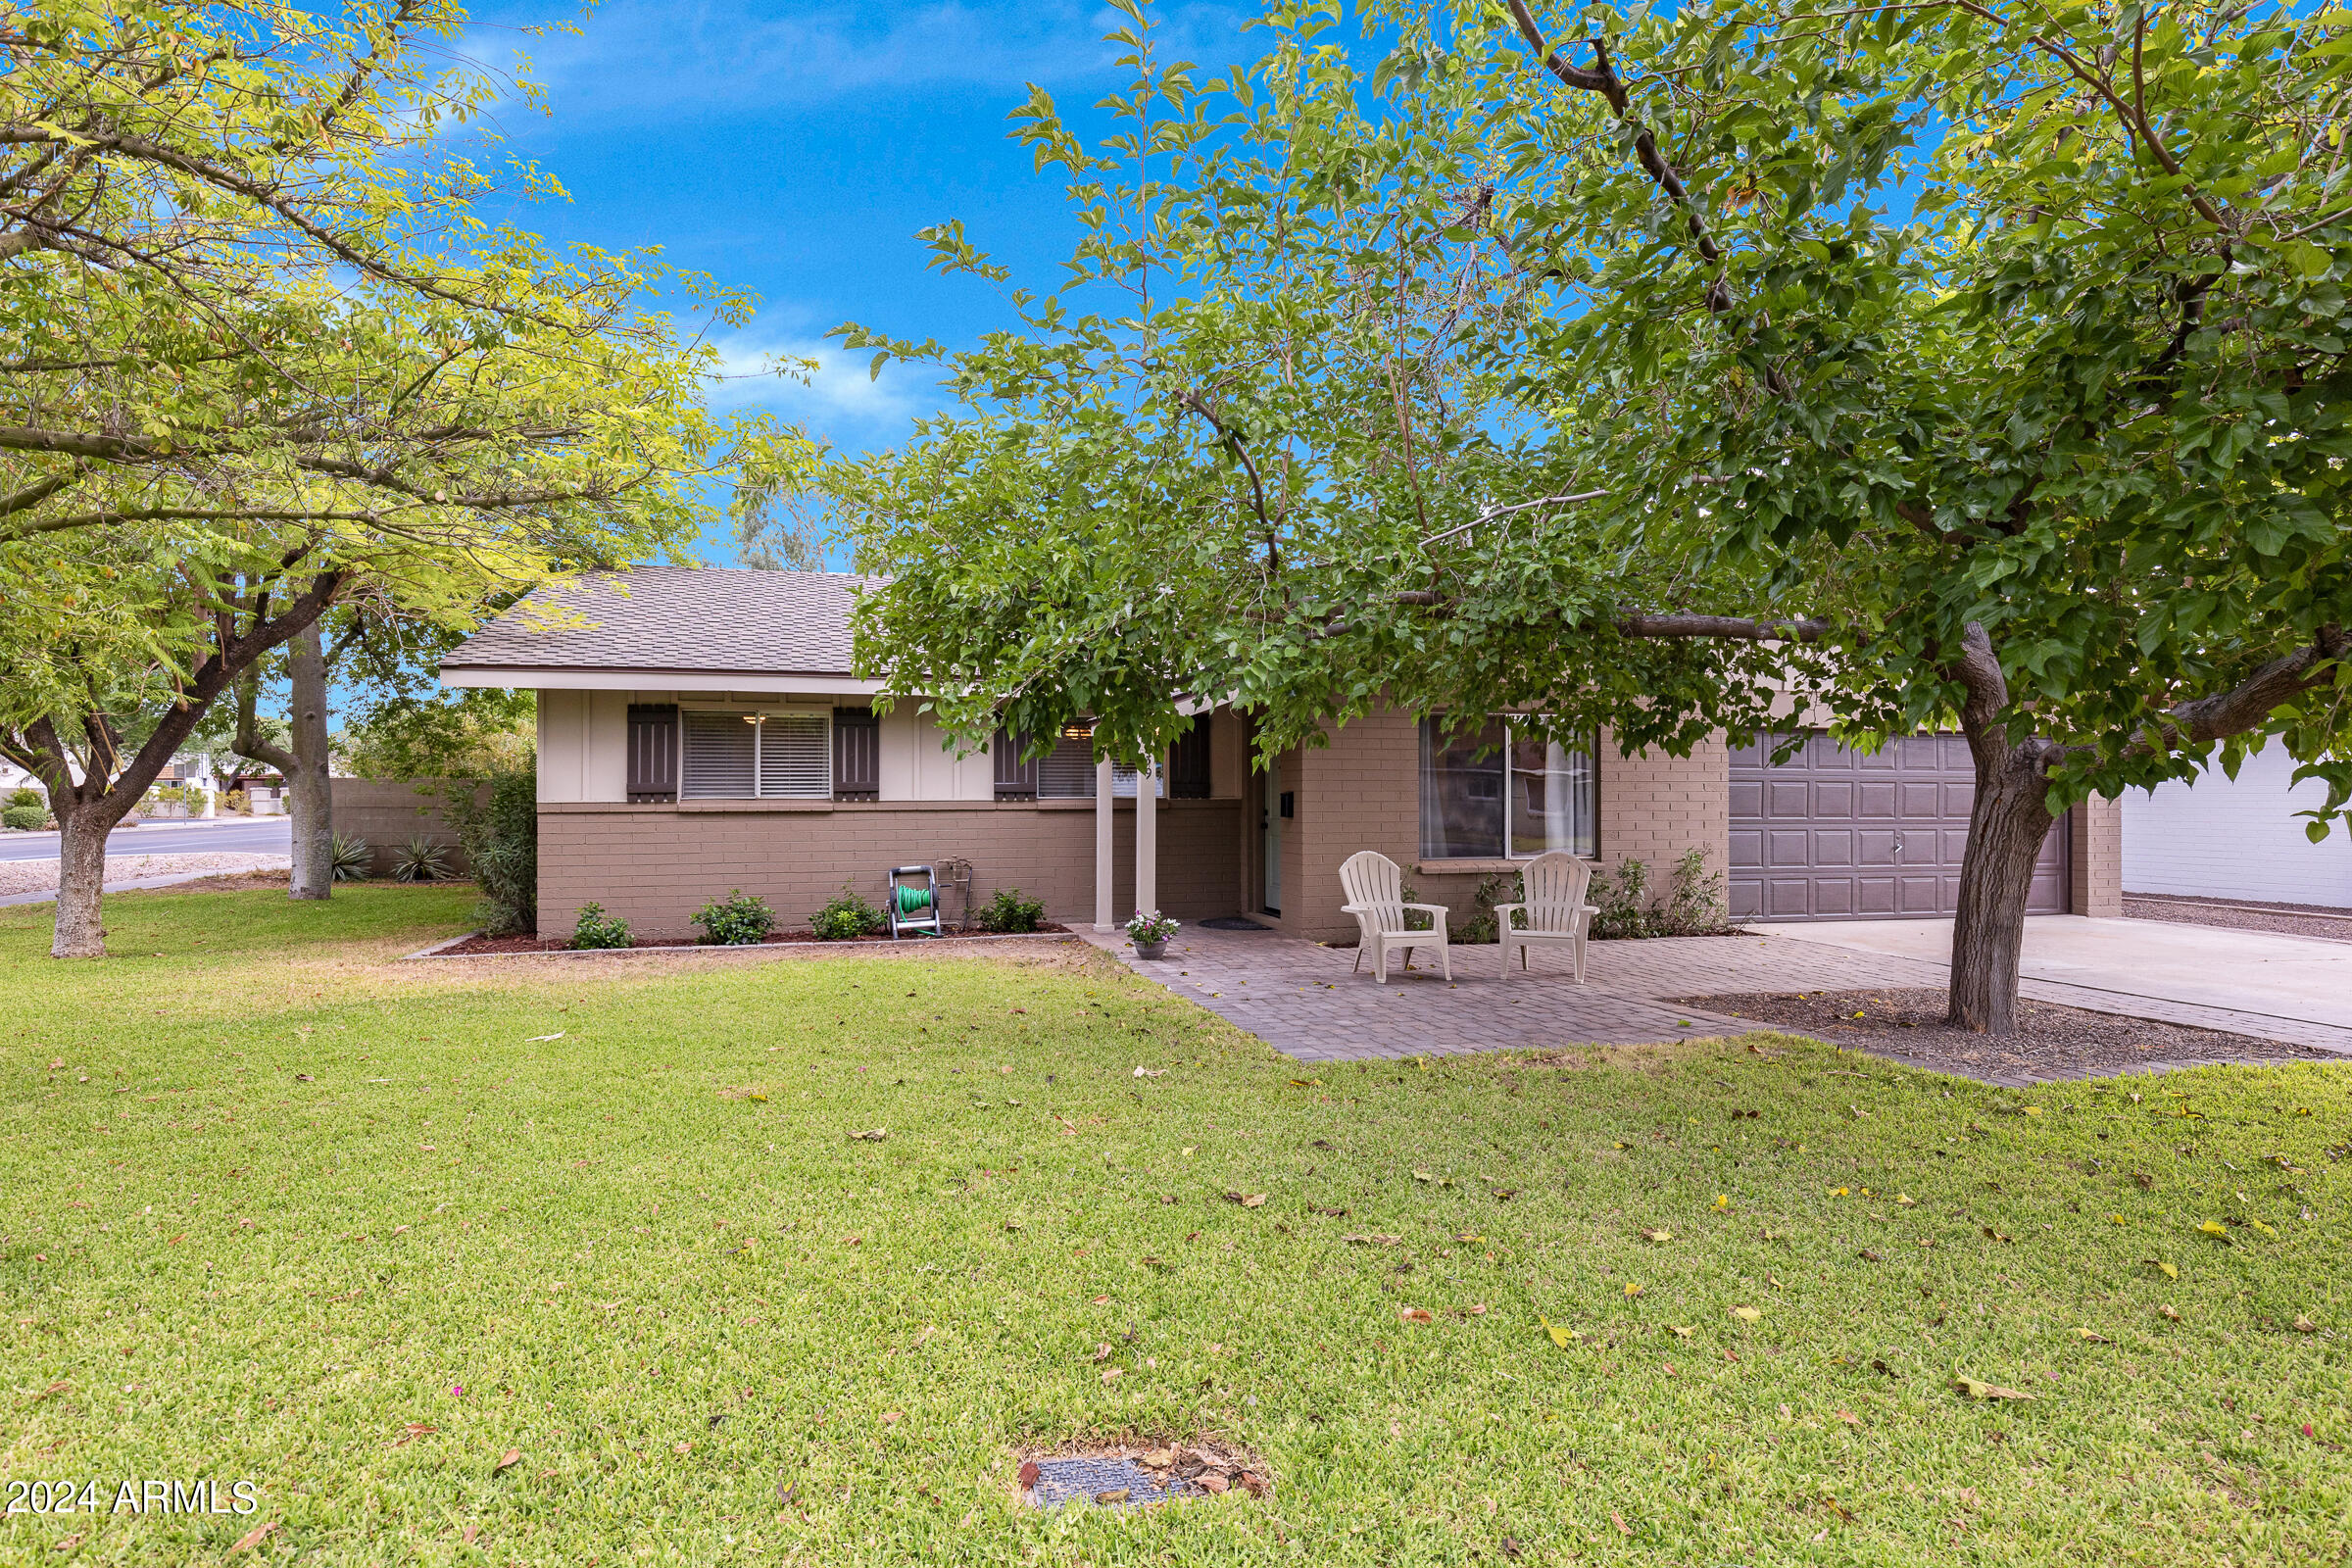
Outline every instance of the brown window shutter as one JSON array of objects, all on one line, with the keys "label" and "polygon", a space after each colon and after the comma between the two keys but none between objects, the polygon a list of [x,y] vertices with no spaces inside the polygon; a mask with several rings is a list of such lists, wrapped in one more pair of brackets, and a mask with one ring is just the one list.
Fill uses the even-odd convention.
[{"label": "brown window shutter", "polygon": [[675,705],[632,705],[627,710],[627,799],[632,802],[673,802],[677,797],[678,710]]},{"label": "brown window shutter", "polygon": [[1175,741],[1169,752],[1167,793],[1172,798],[1207,799],[1211,792],[1210,748],[1210,724],[1208,714],[1195,716],[1189,730]]},{"label": "brown window shutter", "polygon": [[1023,759],[1020,739],[1000,726],[995,733],[992,750],[995,765],[995,795],[1000,799],[1035,799],[1038,792],[1038,761],[1034,759]]},{"label": "brown window shutter", "polygon": [[834,712],[834,792],[836,799],[858,800],[879,800],[879,720],[870,709],[837,708]]}]

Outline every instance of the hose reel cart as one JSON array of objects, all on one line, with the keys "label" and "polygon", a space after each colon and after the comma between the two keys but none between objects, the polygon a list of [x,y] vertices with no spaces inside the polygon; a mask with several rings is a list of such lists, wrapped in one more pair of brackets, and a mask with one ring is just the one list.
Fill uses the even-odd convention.
[{"label": "hose reel cart", "polygon": [[885,910],[890,935],[894,941],[910,932],[937,937],[944,934],[940,908],[941,882],[932,864],[892,867],[889,873],[889,888]]}]

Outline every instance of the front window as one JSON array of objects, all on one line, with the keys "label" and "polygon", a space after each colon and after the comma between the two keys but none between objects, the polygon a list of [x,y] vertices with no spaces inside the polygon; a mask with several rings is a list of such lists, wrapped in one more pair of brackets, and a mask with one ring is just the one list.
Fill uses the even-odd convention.
[{"label": "front window", "polygon": [[682,796],[687,799],[827,798],[832,794],[831,715],[829,710],[687,710],[682,715]]},{"label": "front window", "polygon": [[[1098,774],[1091,721],[1081,720],[1068,723],[1056,737],[1054,749],[1037,760],[1037,796],[1041,799],[1093,799],[1097,793]],[[1113,798],[1134,798],[1138,792],[1141,771],[1125,764],[1113,764]],[[1154,795],[1164,798],[1167,792],[1164,768]]]},{"label": "front window", "polygon": [[1430,718],[1421,722],[1421,854],[1428,858],[1526,858],[1557,849],[1588,858],[1597,858],[1597,792],[1593,743],[1568,748],[1504,719],[1494,719],[1475,730],[1448,735],[1444,718]]}]

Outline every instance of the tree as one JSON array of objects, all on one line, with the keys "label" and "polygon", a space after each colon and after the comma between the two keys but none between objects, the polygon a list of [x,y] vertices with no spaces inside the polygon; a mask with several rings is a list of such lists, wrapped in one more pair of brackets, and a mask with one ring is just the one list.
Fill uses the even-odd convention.
[{"label": "tree", "polygon": [[713,357],[640,300],[664,285],[740,320],[743,303],[688,278],[585,250],[559,261],[527,235],[486,227],[472,209],[493,188],[470,160],[429,164],[431,138],[479,105],[485,84],[429,68],[430,45],[462,26],[462,12],[427,1],[322,16],[284,5],[0,8],[0,567],[10,587],[0,606],[0,752],[43,777],[63,829],[56,955],[102,955],[98,907],[107,834],[216,702],[266,657],[300,637],[336,604],[364,592],[444,621],[549,573],[662,555],[695,534],[703,486],[726,474],[743,441],[792,449],[758,423],[716,424],[701,405]]},{"label": "tree", "polygon": [[[1095,707],[1119,745],[1157,744],[1174,690],[1231,693],[1257,707],[1267,749],[1308,738],[1385,694],[1420,711],[1542,713],[1558,730],[1607,723],[1627,748],[1770,731],[1816,702],[1863,745],[1925,727],[1962,730],[1978,772],[1953,947],[1951,1017],[1967,1028],[2010,1032],[2031,866],[2056,813],[2082,798],[2180,777],[2276,741],[2331,788],[2314,836],[2352,800],[2344,464],[2352,224],[2338,118],[2352,18],[2214,5],[2097,9],[1953,3],[1582,9],[1564,25],[1525,10],[1380,8],[1365,39],[1326,43],[1321,7],[1278,8],[1274,50],[1214,93],[1138,61],[1136,129],[1087,148],[1040,96],[1023,130],[1104,223],[1123,212],[1101,188],[1123,169],[1126,229],[1081,251],[1078,281],[1101,287],[1161,270],[1166,304],[1117,317],[1015,293],[1023,324],[961,356],[851,330],[850,341],[947,365],[971,413],[932,422],[906,452],[832,470],[867,563],[895,579],[867,612],[873,667],[973,729],[995,709],[1047,727],[1059,710]],[[942,262],[985,274],[994,265],[952,233]]]},{"label": "tree", "polygon": [[331,899],[333,876],[333,837],[328,728],[328,659],[317,619],[293,635],[287,647],[285,662],[288,685],[287,744],[280,745],[264,733],[257,714],[258,669],[250,669],[235,687],[236,722],[231,745],[236,754],[275,768],[288,784],[290,854],[289,897],[298,901]]}]

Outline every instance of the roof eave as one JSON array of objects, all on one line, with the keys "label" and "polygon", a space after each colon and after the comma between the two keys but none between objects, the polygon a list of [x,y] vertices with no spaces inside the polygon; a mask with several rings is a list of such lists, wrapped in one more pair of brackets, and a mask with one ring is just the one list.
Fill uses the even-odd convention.
[{"label": "roof eave", "polygon": [[530,688],[544,690],[655,690],[687,693],[788,692],[822,695],[872,696],[884,692],[884,684],[838,671],[775,670],[676,669],[648,666],[605,667],[444,663],[439,670],[442,685],[453,688]]}]

